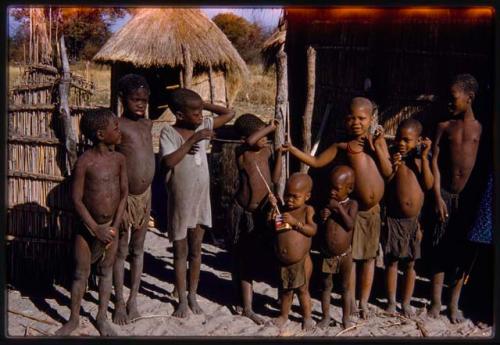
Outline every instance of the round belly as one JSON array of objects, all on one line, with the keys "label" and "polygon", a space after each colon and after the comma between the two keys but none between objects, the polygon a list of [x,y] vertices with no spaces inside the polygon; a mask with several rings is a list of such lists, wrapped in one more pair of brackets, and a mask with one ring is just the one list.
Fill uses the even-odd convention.
[{"label": "round belly", "polygon": [[324,249],[326,249],[330,255],[334,256],[343,254],[348,250],[351,244],[352,240],[351,238],[352,234],[347,232],[343,230],[337,231],[327,231],[325,234],[325,238]]},{"label": "round belly", "polygon": [[282,264],[287,265],[293,264],[299,262],[307,254],[310,249],[311,243],[311,239],[306,237],[299,233],[294,230],[290,230],[280,234],[279,233],[277,237],[276,248],[276,254],[279,260]]}]

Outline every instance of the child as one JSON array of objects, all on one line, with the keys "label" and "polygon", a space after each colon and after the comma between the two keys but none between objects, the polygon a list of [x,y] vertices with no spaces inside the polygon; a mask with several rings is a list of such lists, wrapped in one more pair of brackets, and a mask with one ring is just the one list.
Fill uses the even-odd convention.
[{"label": "child", "polygon": [[266,185],[270,186],[278,182],[281,174],[282,156],[281,152],[277,152],[272,176],[269,162],[272,154],[272,150],[266,136],[276,130],[278,123],[275,119],[267,125],[254,114],[244,114],[236,119],[234,126],[237,131],[246,142],[236,150],[236,157],[239,174],[239,188],[235,196],[229,212],[230,236],[230,246],[235,258],[235,265],[232,277],[234,285],[239,287],[238,292],[243,309],[242,314],[258,324],[262,324],[265,321],[252,310],[252,281],[255,275],[255,252],[265,245],[264,232],[267,228],[265,205],[267,201],[268,191]]},{"label": "child", "polygon": [[[359,211],[355,221],[353,236],[353,245],[352,254],[353,260],[359,260],[362,264],[360,300],[361,318],[368,318],[368,301],[374,276],[375,262],[378,253],[381,219],[379,203],[384,193],[384,178],[388,178],[392,172],[392,168],[386,143],[381,128],[376,132],[373,140],[369,130],[372,118],[373,106],[370,100],[360,97],[354,97],[350,106],[351,113],[345,117],[345,126],[350,137],[348,141],[334,143],[316,157],[310,155],[299,150],[290,143],[285,143],[284,148],[301,161],[315,168],[323,167],[332,162],[339,152],[344,153],[349,166],[354,170],[356,182],[354,192],[359,204]],[[351,274],[352,286],[355,286],[355,274]],[[355,273],[355,261],[352,269]]]},{"label": "child", "polygon": [[[291,175],[285,187],[284,200],[284,212],[282,218],[283,222],[289,225],[292,229],[276,230],[276,254],[281,266],[281,288],[280,292],[281,308],[281,314],[275,321],[276,326],[281,327],[287,322],[295,291],[298,295],[303,317],[302,326],[303,330],[311,330],[314,326],[311,314],[311,300],[309,292],[309,283],[313,268],[309,252],[311,247],[312,237],[316,234],[317,226],[313,220],[314,209],[304,203],[310,198],[313,182],[309,175],[301,173],[296,173]],[[276,211],[277,208],[277,200],[271,193],[269,199]],[[274,211],[273,218],[277,215]]]},{"label": "child", "polygon": [[[123,105],[123,113],[119,120],[119,125],[122,132],[122,142],[115,148],[126,156],[126,160],[129,185],[129,190],[122,229],[119,233],[119,246],[113,276],[115,291],[115,309],[112,322],[122,325],[140,316],[136,301],[143,270],[144,244],[150,217],[151,203],[151,185],[155,170],[155,159],[152,142],[152,121],[145,117],[150,91],[148,84],[142,76],[134,74],[129,74],[122,77],[118,83],[118,90],[120,99]],[[130,268],[131,276],[131,285],[129,297],[126,306],[123,295],[124,273],[124,263],[129,251],[131,258]]]},{"label": "child", "polygon": [[351,286],[352,254],[352,237],[355,219],[358,211],[358,205],[357,201],[350,199],[349,194],[353,192],[355,179],[354,172],[349,166],[343,165],[339,165],[334,168],[330,174],[330,181],[331,187],[329,204],[322,210],[320,215],[325,227],[324,236],[321,249],[323,258],[322,265],[323,280],[322,303],[322,319],[317,327],[323,328],[328,326],[330,322],[330,305],[332,286],[332,274],[340,272],[342,281],[342,322],[345,329],[351,327],[352,323],[350,318],[351,314],[351,305],[353,297],[353,286]]},{"label": "child", "polygon": [[435,270],[432,279],[432,299],[429,313],[431,317],[438,317],[441,307],[441,296],[445,272],[450,274],[454,277],[451,286],[451,296],[448,307],[449,316],[452,323],[457,323],[463,321],[462,312],[458,309],[458,304],[464,277],[464,255],[466,231],[465,226],[469,212],[461,207],[460,194],[467,183],[475,164],[482,128],[481,124],[475,119],[472,104],[478,89],[478,84],[475,78],[469,74],[462,74],[455,77],[450,88],[452,99],[450,110],[452,118],[437,125],[433,148],[432,169],[435,179],[433,188],[435,200],[435,208],[437,217],[433,231],[433,245],[432,260]]},{"label": "child", "polygon": [[[402,310],[405,317],[410,317],[414,315],[410,306],[410,300],[413,293],[415,282],[415,272],[414,268],[415,260],[420,258],[420,245],[422,234],[419,228],[419,216],[424,200],[424,193],[431,189],[433,184],[433,178],[428,157],[432,142],[428,138],[422,139],[421,134],[423,128],[420,122],[414,119],[404,120],[399,126],[396,135],[395,143],[397,150],[393,157],[393,173],[389,180],[387,195],[387,212],[386,227],[382,237],[382,242],[386,264],[386,280],[388,304],[386,311],[392,315],[396,310],[396,294],[398,270],[398,262],[404,262],[406,267],[405,274],[405,282],[403,291]],[[417,152],[419,147],[423,147],[421,153]]]},{"label": "child", "polygon": [[74,254],[76,265],[71,293],[71,312],[69,320],[63,327],[56,331],[56,335],[68,335],[78,327],[81,301],[85,292],[91,264],[98,261],[99,287],[99,308],[96,319],[96,325],[99,332],[103,337],[117,335],[107,321],[107,309],[112,285],[112,272],[118,243],[116,234],[121,222],[125,207],[128,190],[127,172],[125,158],[121,153],[115,152],[113,146],[120,143],[121,137],[117,119],[110,110],[101,109],[87,113],[81,119],[81,128],[84,135],[95,143],[93,147],[82,154],[77,161],[74,173],[72,194],[75,210],[81,221],[75,237],[75,250]]},{"label": "child", "polygon": [[[175,287],[179,297],[179,304],[172,315],[183,318],[188,316],[188,305],[193,313],[199,314],[203,312],[196,300],[196,293],[199,279],[201,260],[201,248],[204,232],[204,227],[212,227],[211,208],[209,190],[210,180],[206,152],[207,140],[213,137],[213,129],[220,127],[232,119],[235,114],[232,110],[219,106],[205,103],[196,92],[183,88],[179,88],[172,91],[168,104],[177,119],[174,126],[166,125],[162,130],[160,136],[160,147],[161,167],[166,173],[166,185],[168,196],[167,229],[169,238],[173,243],[174,257]],[[189,293],[186,298],[186,276],[188,252],[189,252]],[[217,117],[204,119],[202,113],[203,109],[216,113]]]}]

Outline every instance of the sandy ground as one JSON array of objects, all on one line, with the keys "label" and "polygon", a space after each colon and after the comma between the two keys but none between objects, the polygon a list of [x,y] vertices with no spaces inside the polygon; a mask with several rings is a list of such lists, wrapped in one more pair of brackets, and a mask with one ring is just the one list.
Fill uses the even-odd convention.
[{"label": "sandy ground", "polygon": [[[417,316],[412,320],[397,316],[386,316],[380,307],[385,300],[376,300],[370,307],[374,315],[367,321],[354,318],[357,327],[344,331],[339,323],[341,319],[340,296],[332,292],[331,314],[334,320],[329,328],[303,332],[301,328],[298,301],[295,296],[290,320],[281,330],[270,324],[258,326],[248,319],[232,313],[228,306],[231,289],[229,267],[229,257],[226,251],[210,244],[203,243],[202,268],[199,291],[199,302],[205,313],[201,315],[190,314],[187,318],[181,319],[171,316],[174,309],[175,299],[172,295],[173,287],[173,256],[170,243],[164,235],[155,229],[151,229],[146,240],[145,266],[138,301],[139,309],[144,318],[124,326],[112,325],[120,336],[165,336],[172,337],[195,336],[252,336],[265,337],[288,336],[313,336],[374,337],[378,336],[401,337],[487,337],[492,336],[492,325],[479,324],[475,325],[470,319],[458,325],[452,325],[444,314],[435,320],[427,317],[425,310],[426,300],[418,299],[411,302],[417,307]],[[60,286],[55,286],[53,293],[44,298],[36,298],[22,295],[18,290],[8,290],[8,335],[15,337],[42,337],[52,335],[69,316],[70,292]],[[278,307],[276,303],[277,289],[263,282],[254,283],[256,309],[267,321],[278,315]],[[84,297],[80,327],[71,335],[78,336],[99,336],[93,323],[97,310],[97,292],[90,288]],[[313,317],[318,323],[321,313],[321,307],[317,292],[312,299]],[[111,302],[108,314],[111,318],[112,306]],[[125,289],[126,296],[129,290]]]}]

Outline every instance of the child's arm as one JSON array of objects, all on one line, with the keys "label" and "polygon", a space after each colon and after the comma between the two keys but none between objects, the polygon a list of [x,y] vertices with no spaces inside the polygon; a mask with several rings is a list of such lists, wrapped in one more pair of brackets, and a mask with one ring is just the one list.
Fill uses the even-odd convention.
[{"label": "child's arm", "polygon": [[438,164],[438,160],[440,149],[439,145],[441,137],[443,133],[445,126],[442,122],[437,127],[435,138],[432,148],[433,153],[432,160],[432,172],[434,176],[434,180],[433,189],[436,203],[435,207],[438,214],[441,222],[444,222],[448,214],[447,208],[445,203],[441,195],[441,177]]},{"label": "child's arm", "polygon": [[375,153],[379,162],[380,171],[383,177],[387,179],[392,175],[393,171],[392,164],[390,160],[390,156],[387,145],[384,135],[384,129],[380,125],[375,134],[373,145],[375,149]]},{"label": "child's arm", "polygon": [[279,122],[278,120],[272,120],[267,126],[263,127],[252,134],[244,141],[250,146],[254,145],[262,138],[266,136],[270,133],[276,130],[277,126],[278,126]]},{"label": "child's arm", "polygon": [[423,141],[424,149],[422,152],[422,158],[421,156],[422,164],[422,184],[423,188],[425,191],[429,190],[433,187],[434,181],[434,177],[431,169],[429,160],[428,158],[432,142],[429,138],[425,137]]},{"label": "child's arm", "polygon": [[319,168],[325,166],[331,162],[336,157],[338,150],[338,143],[333,144],[324,151],[317,157],[313,156],[303,152],[291,144],[290,140],[282,145],[283,149],[290,152],[294,156],[302,162],[314,168]]},{"label": "child's arm", "polygon": [[209,103],[205,102],[203,104],[203,109],[217,114],[218,116],[214,117],[213,124],[213,129],[219,128],[228,122],[232,120],[235,116],[235,111],[224,107]]},{"label": "child's arm", "polygon": [[[201,130],[194,132],[192,136],[188,139],[176,150],[170,153],[165,155],[161,158],[160,163],[161,168],[165,171],[174,167],[183,159],[185,155],[189,153],[194,145],[199,141],[207,139],[211,139],[213,135],[213,131],[206,128]],[[162,132],[160,139],[161,143],[164,139],[162,137],[166,135],[167,132]]]},{"label": "child's arm", "polygon": [[396,174],[402,162],[402,155],[398,152],[394,154],[392,158],[392,171],[391,175],[387,178],[387,182],[393,181],[392,180]]},{"label": "child's arm", "polygon": [[345,229],[348,231],[352,230],[354,227],[354,223],[358,208],[357,201],[353,200],[350,208],[346,210],[343,206],[338,203],[338,201],[331,199],[329,203],[328,208],[332,211],[336,211],[341,217]]},{"label": "child's arm", "polygon": [[120,199],[112,226],[117,232],[123,219],[123,214],[126,206],[128,193],[128,178],[126,164],[125,156],[123,154],[116,152],[118,154],[120,165]]},{"label": "child's arm", "polygon": [[299,221],[289,213],[283,213],[283,221],[291,225],[293,229],[299,232],[308,237],[311,237],[315,235],[317,231],[317,226],[313,219],[314,214],[314,210],[311,206],[306,206],[305,213],[306,211],[306,222],[305,224]]},{"label": "child's arm", "polygon": [[77,160],[73,176],[72,195],[73,204],[76,212],[81,219],[93,232],[98,239],[107,244],[113,240],[113,234],[108,229],[98,225],[95,221],[83,202],[84,187],[86,171],[88,166],[87,157],[83,156]]}]

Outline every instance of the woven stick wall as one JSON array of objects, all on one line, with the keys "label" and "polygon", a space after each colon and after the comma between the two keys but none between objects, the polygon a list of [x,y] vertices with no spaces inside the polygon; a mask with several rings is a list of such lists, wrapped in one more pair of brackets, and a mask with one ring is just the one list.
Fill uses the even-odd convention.
[{"label": "woven stick wall", "polygon": [[[9,91],[8,130],[8,185],[7,250],[8,254],[7,265],[8,283],[20,287],[32,287],[35,280],[37,289],[44,286],[50,286],[54,282],[65,282],[69,271],[67,266],[72,264],[71,255],[73,230],[75,218],[72,211],[70,180],[67,167],[62,124],[59,118],[57,103],[59,102],[58,87],[60,72],[53,65],[34,63],[42,60],[33,58],[30,64],[22,67],[23,73],[20,79]],[[82,152],[84,140],[79,130],[79,121],[84,112],[90,108],[90,98],[95,87],[83,77],[72,74],[69,99],[70,103],[72,125],[79,141],[78,151]]]}]

